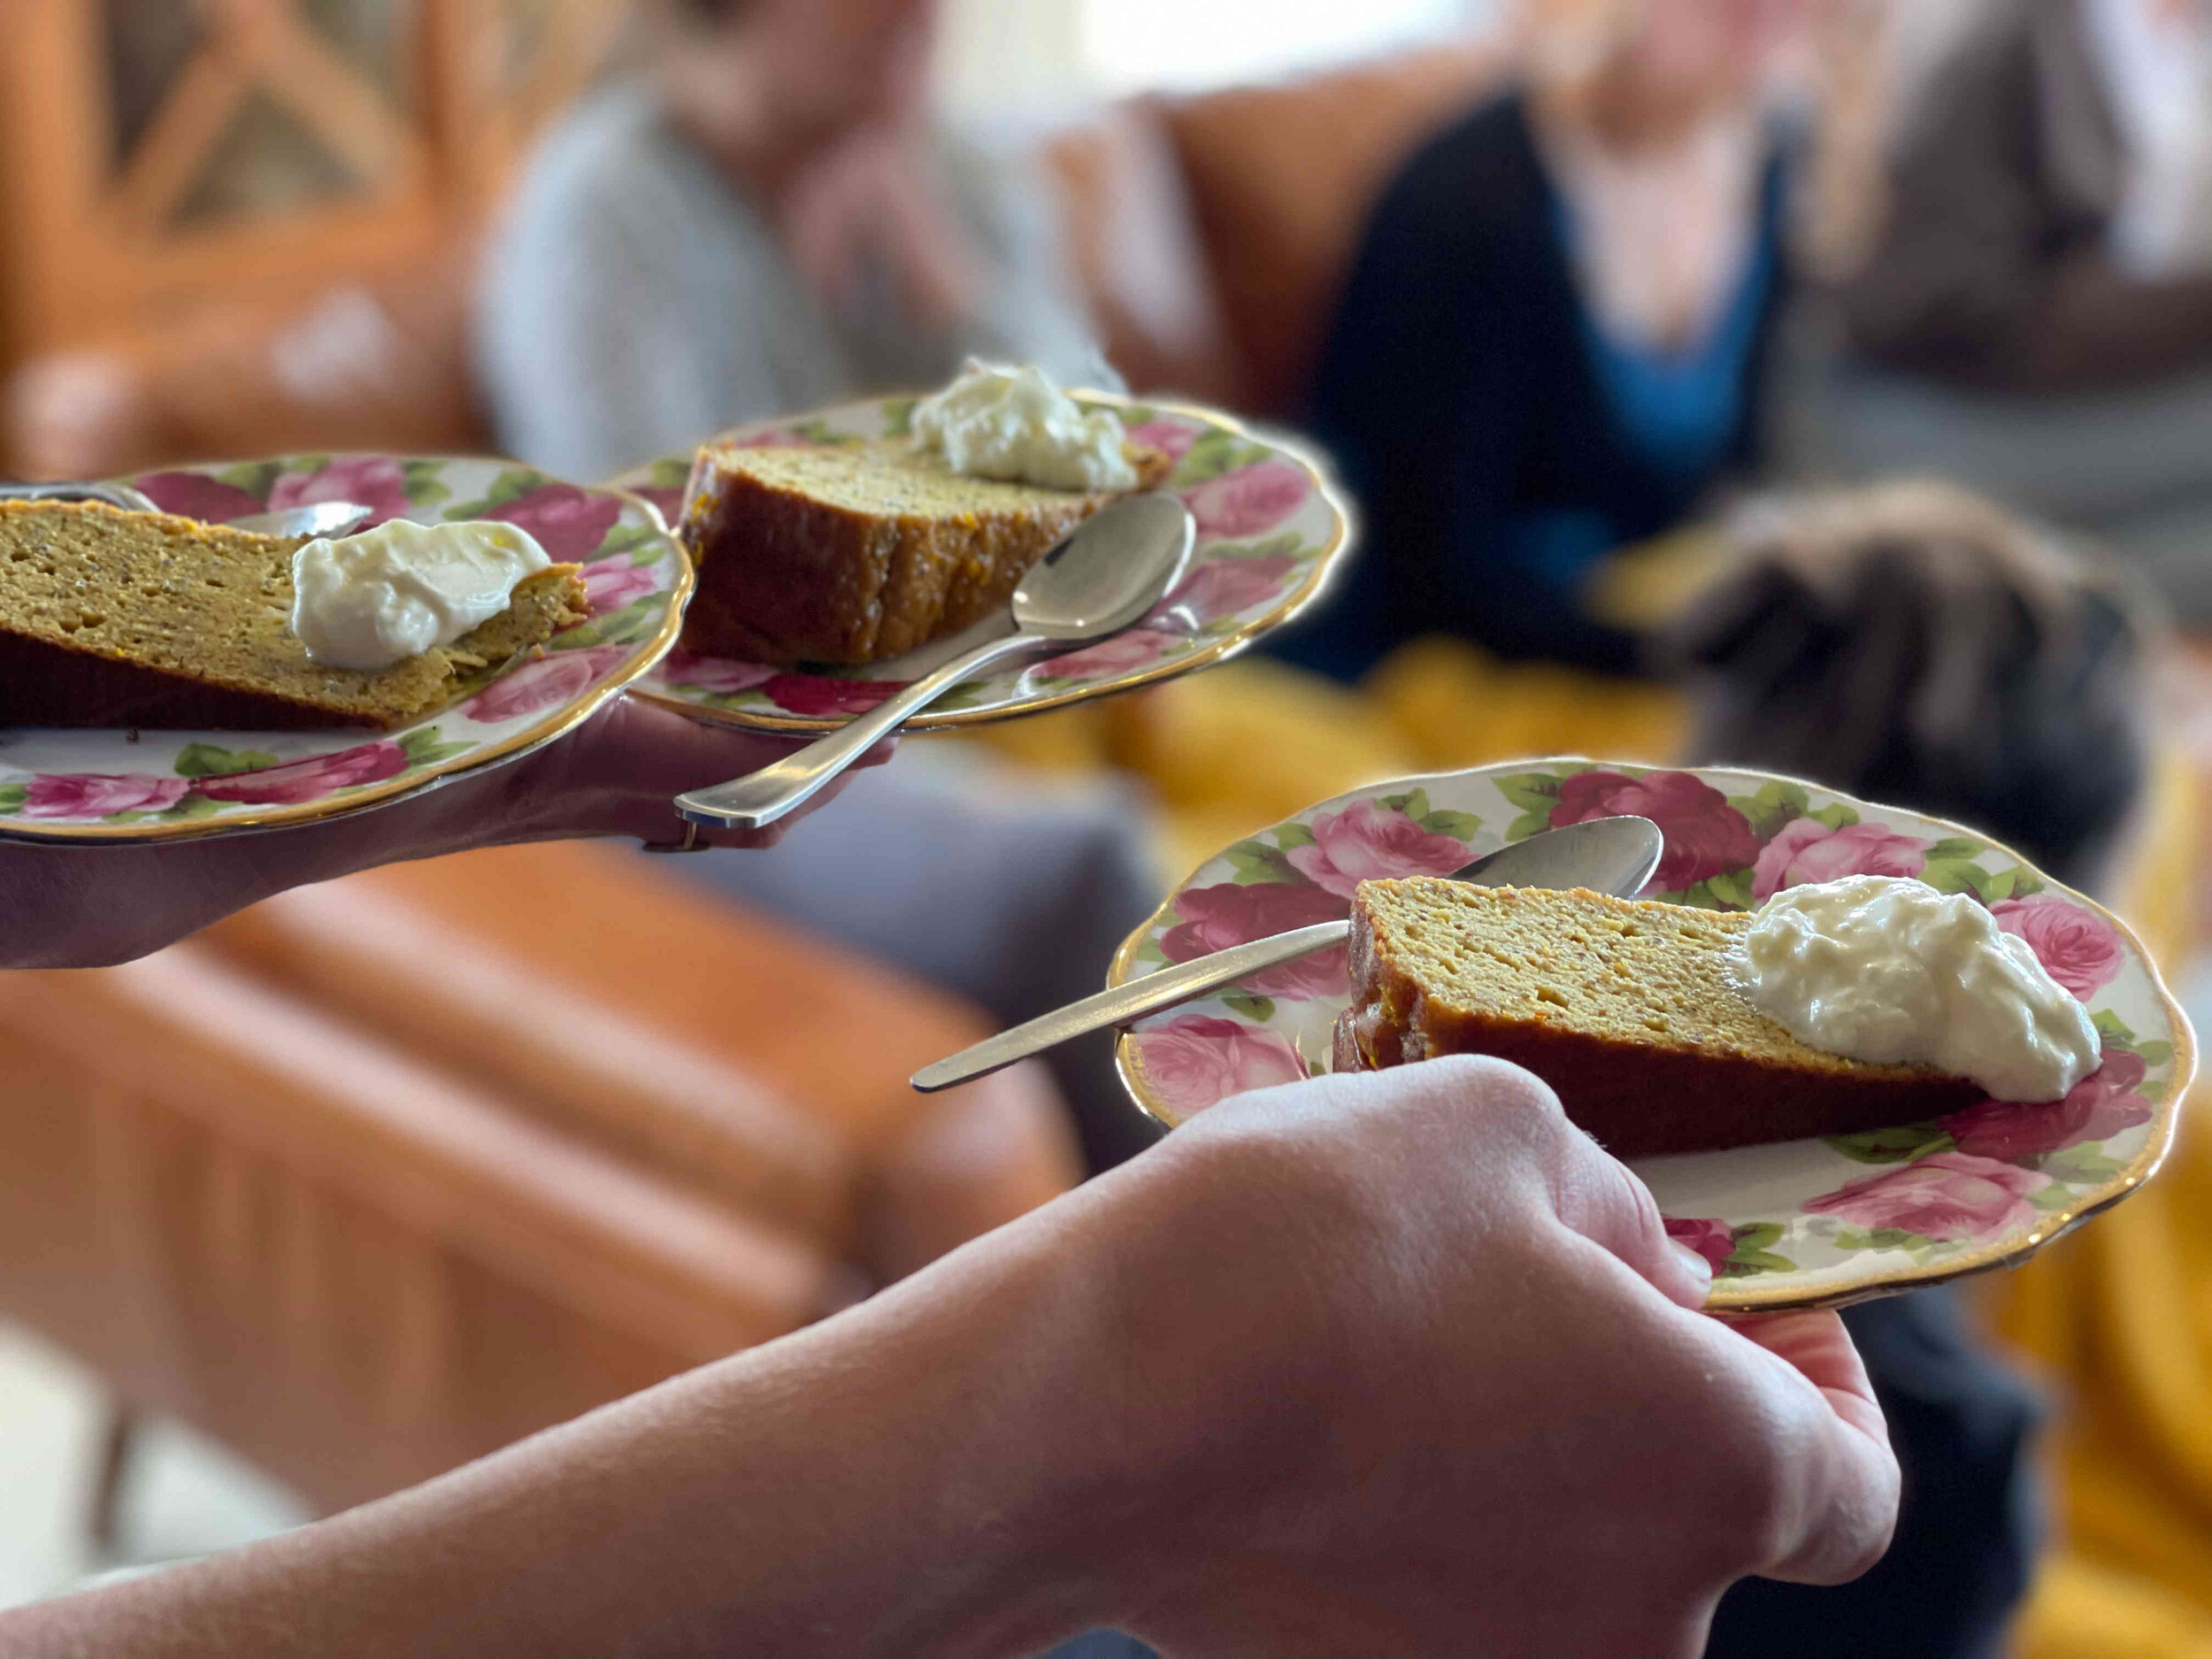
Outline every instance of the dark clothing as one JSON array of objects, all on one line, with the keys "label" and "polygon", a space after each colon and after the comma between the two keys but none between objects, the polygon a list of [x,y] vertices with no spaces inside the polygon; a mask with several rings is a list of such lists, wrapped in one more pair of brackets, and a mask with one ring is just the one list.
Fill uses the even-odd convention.
[{"label": "dark clothing", "polygon": [[1842,1316],[1869,1366],[1904,1474],[1903,1507],[1896,1539],[1888,1555],[1865,1576],[1845,1586],[1815,1588],[1752,1579],[1739,1585],[1723,1599],[1707,1651],[1708,1659],[1996,1659],[2032,1574],[2039,1538],[2039,1510],[2027,1448],[2039,1411],[2025,1386],[1974,1348],[1949,1292],[1940,1289],[1862,1304]]},{"label": "dark clothing", "polygon": [[[1859,1580],[1840,1587],[1811,1587],[1746,1579],[1724,1596],[1707,1647],[1709,1659],[1996,1659],[2032,1572],[2038,1541],[2039,1510],[2027,1448],[2039,1412],[2026,1387],[1975,1349],[1950,1292],[1937,1290],[1863,1303],[1842,1315],[1870,1369],[1904,1474],[1903,1506],[1895,1542],[1883,1561]],[[1048,1659],[1151,1659],[1151,1650],[1125,1638],[1100,1633],[1054,1651]]]},{"label": "dark clothing", "polygon": [[1386,190],[1370,225],[1322,355],[1310,399],[1310,426],[1333,455],[1363,513],[1363,545],[1340,599],[1283,649],[1286,657],[1340,678],[1353,678],[1394,645],[1424,633],[1453,632],[1510,658],[1546,657],[1616,672],[1639,666],[1635,639],[1590,619],[1576,603],[1573,583],[1594,556],[1679,524],[1723,471],[1748,458],[1757,422],[1756,393],[1780,290],[1778,165],[1770,168],[1755,253],[1711,341],[1676,357],[1637,351],[1607,340],[1590,317],[1572,273],[1566,208],[1547,176],[1520,94],[1504,95],[1421,148]]}]

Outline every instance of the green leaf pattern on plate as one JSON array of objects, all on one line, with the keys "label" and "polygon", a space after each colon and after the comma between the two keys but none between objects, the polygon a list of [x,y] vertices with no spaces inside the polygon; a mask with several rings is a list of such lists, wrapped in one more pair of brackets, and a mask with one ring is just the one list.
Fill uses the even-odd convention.
[{"label": "green leaf pattern on plate", "polygon": [[[1667,1215],[1689,1217],[1720,1266],[1717,1306],[1815,1305],[1850,1298],[1886,1281],[1935,1277],[2021,1254],[2059,1225],[2122,1194],[2171,1134],[2180,1031],[2149,964],[2128,947],[2121,967],[2085,999],[2108,1050],[2140,1056],[2139,1104],[2114,1111],[2111,1083],[2095,1120],[2122,1125],[2099,1138],[2066,1141],[2085,1122],[2078,1107],[1978,1108],[1947,1118],[1820,1140],[1646,1162],[1639,1166]],[[2074,902],[2001,848],[1925,819],[1786,780],[1719,770],[1697,773],[1751,829],[1753,861],[1701,876],[1683,896],[1716,909],[1744,910],[1807,852],[1832,864],[1923,858],[1940,884],[1993,905],[2034,895],[2041,904]],[[1677,775],[1638,766],[1583,762],[1522,763],[1371,786],[1237,841],[1192,875],[1187,888],[1306,879],[1289,855],[1316,844],[1313,825],[1363,800],[1486,849],[1482,825],[1502,825],[1508,841],[1548,828],[1569,780],[1596,772],[1634,780],[1647,801],[1683,803],[1687,848],[1719,845],[1710,796],[1700,803]],[[1239,992],[1237,1003],[1217,995],[1138,1024],[1123,1051],[1138,1068],[1151,1033],[1171,1033],[1182,1047],[1171,1074],[1181,1079],[1279,1076],[1270,1055],[1294,1050],[1310,1071],[1329,1068],[1333,1025],[1346,997],[1256,999]],[[1172,898],[1130,953],[1134,961],[1164,961],[1159,941],[1179,918]],[[1146,1097],[1171,1119],[1210,1102]],[[1191,1063],[1192,1047],[1228,1042],[1218,1064]],[[1601,779],[1574,793],[1579,802],[1621,788]],[[2035,948],[2035,930],[2003,915]]]}]

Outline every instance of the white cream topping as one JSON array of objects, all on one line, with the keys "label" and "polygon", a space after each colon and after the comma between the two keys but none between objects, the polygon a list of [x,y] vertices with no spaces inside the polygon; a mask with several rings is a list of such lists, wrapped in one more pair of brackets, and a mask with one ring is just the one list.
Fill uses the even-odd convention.
[{"label": "white cream topping", "polygon": [[1088,491],[1133,488],[1139,479],[1125,451],[1122,425],[1110,410],[1086,411],[1036,366],[997,366],[970,357],[961,375],[943,390],[915,404],[910,427],[920,448],[942,455],[951,470],[964,474],[1063,489]]},{"label": "white cream topping", "polygon": [[2044,1102],[2059,1099],[2101,1064],[2099,1036],[2086,1008],[2047,972],[2024,939],[2002,932],[1986,909],[1963,895],[1944,895],[1917,879],[1861,875],[1783,890],[1762,905],[1744,940],[1737,968],[1739,987],[1754,1004],[1810,1046],[1865,1062],[1929,1065],[1974,1079],[1999,1101]]},{"label": "white cream topping", "polygon": [[318,538],[300,547],[292,557],[295,598],[291,626],[313,662],[333,667],[377,671],[452,641],[508,608],[514,588],[524,578],[549,567],[550,559],[531,534],[511,523],[479,520],[427,526],[396,518],[360,534],[339,539]]}]

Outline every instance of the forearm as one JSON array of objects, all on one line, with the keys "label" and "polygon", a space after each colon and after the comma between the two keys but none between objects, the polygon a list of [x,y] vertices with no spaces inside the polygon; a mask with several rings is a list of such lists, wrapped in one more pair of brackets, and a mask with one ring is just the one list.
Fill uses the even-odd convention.
[{"label": "forearm", "polygon": [[1102,1297],[1066,1265],[1094,1203],[1080,1200],[1006,1229],[833,1321],[664,1385],[410,1492],[242,1552],[0,1618],[0,1649],[15,1655],[127,1652],[142,1659],[465,1653],[474,1656],[715,1653],[932,1655],[1030,1652],[1108,1617],[1098,1571],[1133,1528],[1115,1401],[1099,1398]]},{"label": "forearm", "polygon": [[[702,726],[672,712],[623,698],[573,734],[516,763],[472,773],[369,811],[261,833],[136,847],[86,848],[0,841],[0,969],[104,966],[143,956],[275,893],[388,864],[496,845],[555,839],[616,836],[668,842],[683,828],[671,804],[673,795],[755,770],[788,752],[784,741]],[[706,831],[710,846],[772,846],[796,817],[763,831]],[[840,782],[813,798],[809,812],[834,800]],[[879,764],[891,754],[888,742],[859,764]]]},{"label": "forearm", "polygon": [[0,969],[100,966],[135,959],[280,890],[344,876],[382,863],[428,856],[483,844],[485,826],[452,810],[461,800],[435,790],[428,795],[357,816],[265,834],[221,838],[195,846],[157,844],[104,848],[0,841],[0,893],[5,895],[10,922],[0,933]]}]

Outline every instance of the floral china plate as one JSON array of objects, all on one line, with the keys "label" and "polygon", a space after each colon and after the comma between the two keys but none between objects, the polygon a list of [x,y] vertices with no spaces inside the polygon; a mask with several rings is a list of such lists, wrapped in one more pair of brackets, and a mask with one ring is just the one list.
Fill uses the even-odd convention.
[{"label": "floral china plate", "polygon": [[[915,730],[988,723],[1084,701],[1213,664],[1240,652],[1305,609],[1323,592],[1348,553],[1347,513],[1312,457],[1277,434],[1261,435],[1212,411],[1083,393],[1078,401],[1115,411],[1133,440],[1166,452],[1176,463],[1167,485],[1190,506],[1198,526],[1191,572],[1155,611],[1132,628],[1077,651],[1006,665],[964,683],[908,723]],[[781,667],[673,651],[640,681],[634,693],[704,718],[757,730],[806,733],[830,730],[970,647],[1009,630],[1002,615],[908,655],[858,668]],[[718,440],[769,447],[848,443],[904,434],[913,397],[851,403],[811,414],[739,427]],[[672,526],[680,518],[692,458],[688,454],[640,466],[614,483],[654,503]]]},{"label": "floral china plate", "polygon": [[[2140,943],[2115,917],[1997,845],[1956,826],[1770,774],[1727,769],[1663,770],[1555,758],[1380,783],[1330,801],[1228,848],[1197,871],[1118,951],[1110,984],[1265,935],[1346,915],[1355,884],[1365,878],[1448,873],[1483,852],[1549,827],[1623,812],[1651,818],[1665,832],[1666,853],[1645,895],[1719,910],[1747,910],[1784,887],[1862,872],[1914,877],[1985,903],[2091,1011],[2103,1041],[2103,1066],[2059,1102],[2035,1106],[1985,1102],[1940,1118],[1855,1134],[1637,1162],[1675,1236],[1702,1253],[1716,1268],[1715,1310],[1748,1312],[1834,1306],[2015,1263],[2143,1183],[2164,1158],[2196,1061],[2191,1027]],[[1273,970],[1230,992],[1147,1018],[1120,1040],[1123,1082],[1145,1112],[1171,1125],[1232,1094],[1328,1071],[1333,1022],[1350,999],[1342,948]]]},{"label": "floral china plate", "polygon": [[544,651],[480,673],[454,701],[406,727],[388,733],[0,728],[0,838],[81,844],[146,841],[255,831],[345,814],[396,800],[471,771],[512,759],[572,729],[649,668],[673,642],[691,584],[690,565],[650,505],[614,489],[580,488],[497,460],[362,455],[288,457],[241,465],[180,469],[127,479],[165,510],[212,522],[323,501],[354,500],[373,508],[372,524],[400,517],[427,523],[478,518],[505,519],[531,532],[555,561],[582,564],[591,614],[551,640]]}]

